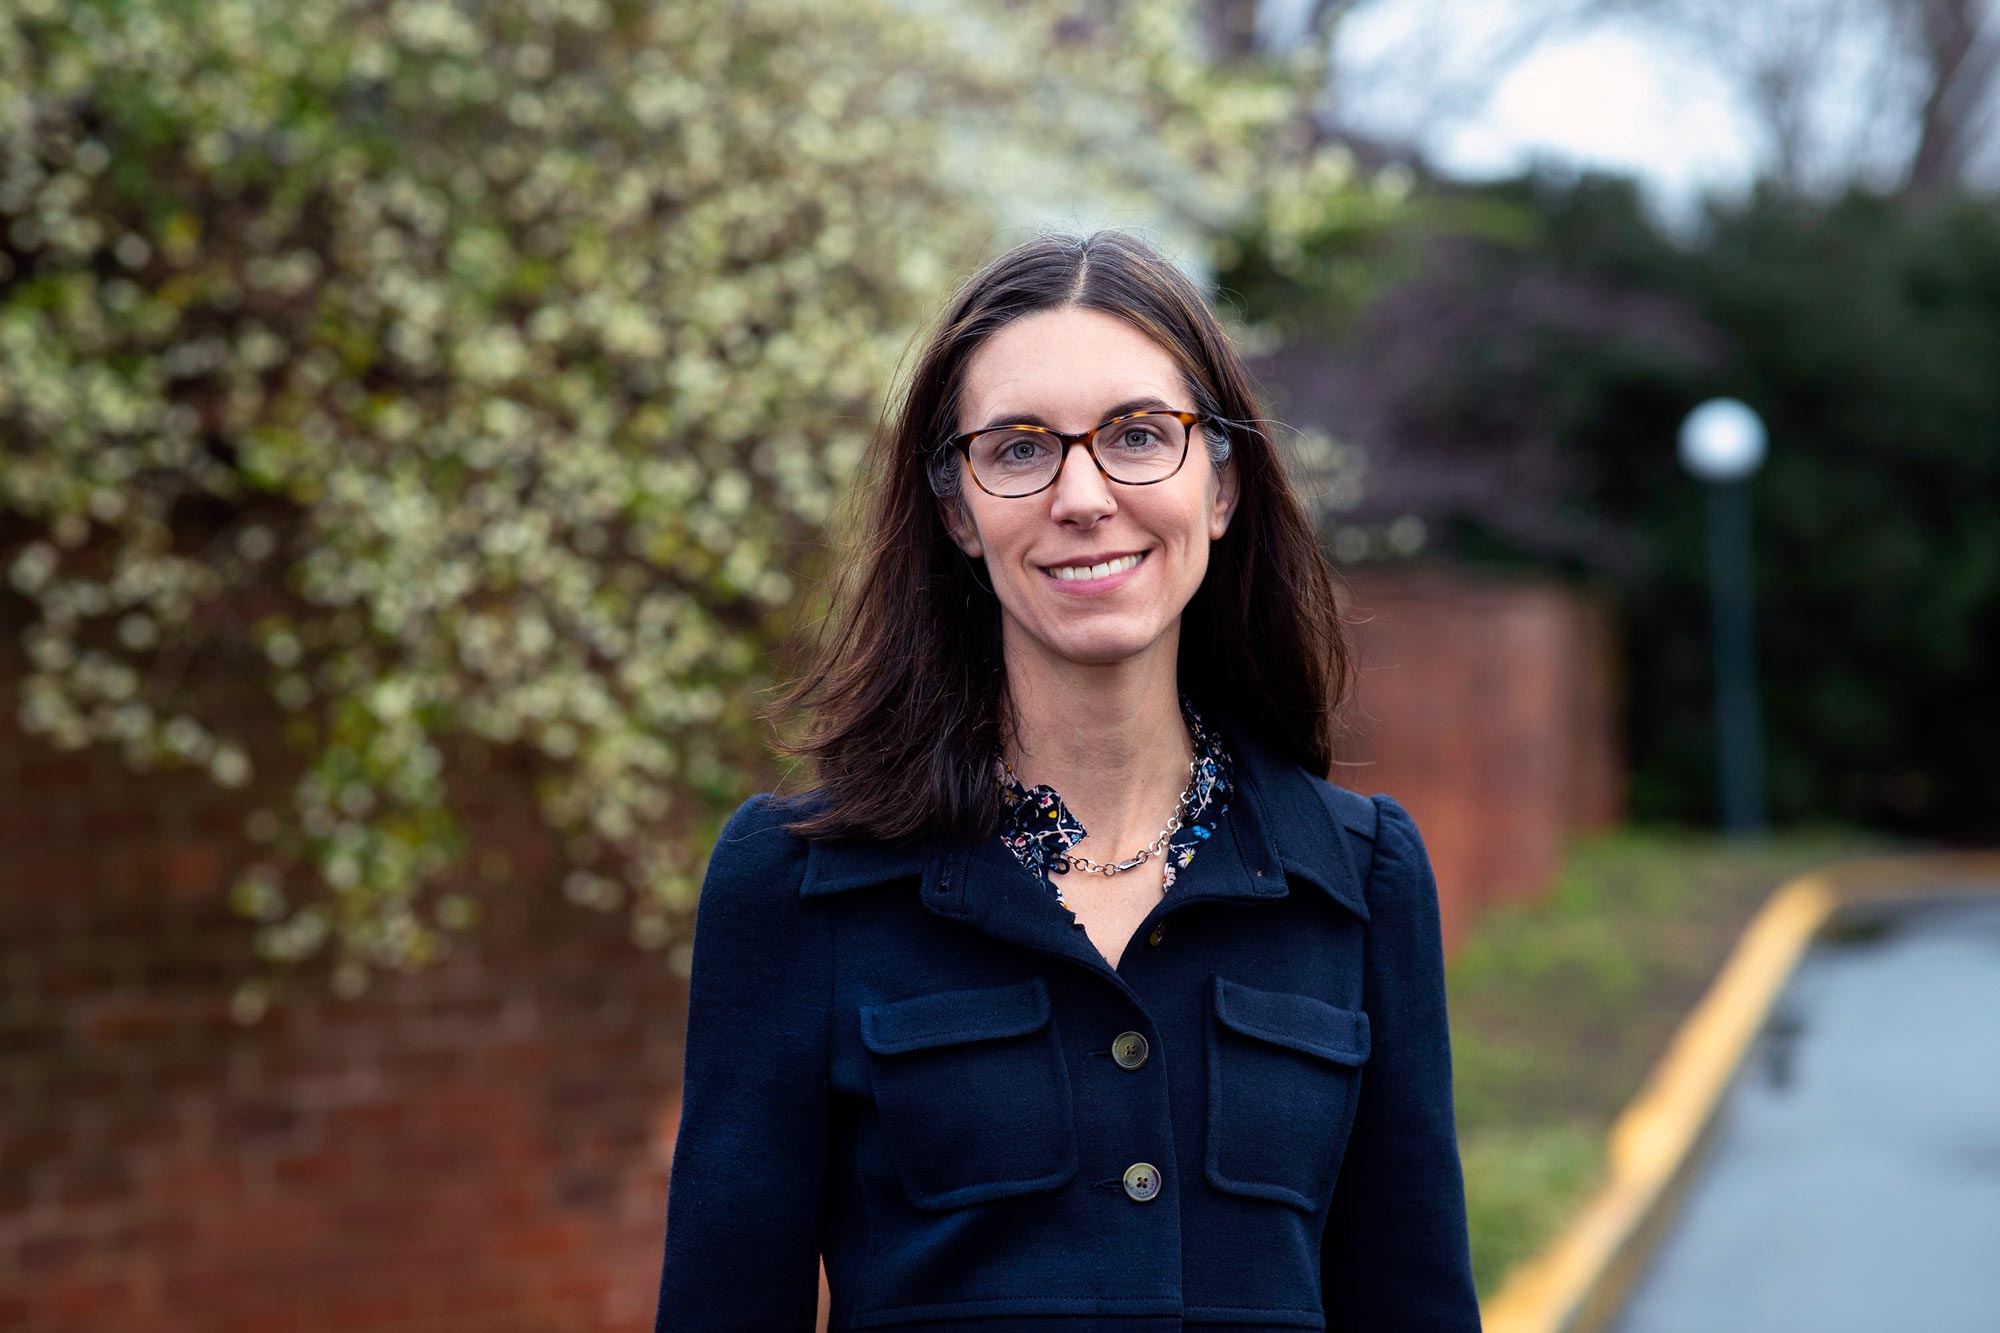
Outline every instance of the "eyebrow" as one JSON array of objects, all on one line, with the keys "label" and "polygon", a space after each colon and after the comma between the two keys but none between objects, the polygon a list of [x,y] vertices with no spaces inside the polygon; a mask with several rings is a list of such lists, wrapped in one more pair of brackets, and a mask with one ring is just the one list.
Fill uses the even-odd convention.
[{"label": "eyebrow", "polygon": [[[1165,400],[1150,395],[1132,399],[1113,405],[1102,420],[1108,421],[1131,412],[1155,408],[1173,410]],[[997,415],[985,425],[974,428],[974,432],[994,429],[1005,425],[1029,424],[1051,429],[1056,428],[1037,414],[1030,412],[1016,412]]]}]

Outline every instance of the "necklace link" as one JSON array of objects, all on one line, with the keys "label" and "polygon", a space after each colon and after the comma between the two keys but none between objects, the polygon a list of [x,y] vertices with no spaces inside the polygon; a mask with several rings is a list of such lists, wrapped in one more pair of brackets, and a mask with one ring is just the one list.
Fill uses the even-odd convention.
[{"label": "necklace link", "polygon": [[1182,827],[1182,813],[1192,807],[1199,776],[1199,754],[1189,760],[1189,781],[1165,827],[1151,843],[1127,860],[1109,864],[1097,862],[1078,854],[1070,854],[1067,858],[1073,866],[1086,872],[1096,873],[1108,877],[1137,867],[1152,857],[1159,854],[1173,834]]}]

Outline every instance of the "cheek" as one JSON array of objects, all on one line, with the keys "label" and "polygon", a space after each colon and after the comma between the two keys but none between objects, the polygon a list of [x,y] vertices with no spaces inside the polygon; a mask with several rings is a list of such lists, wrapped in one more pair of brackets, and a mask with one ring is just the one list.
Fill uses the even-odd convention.
[{"label": "cheek", "polygon": [[1190,596],[1205,578],[1209,560],[1209,544],[1205,530],[1198,535],[1199,539],[1190,546],[1185,561],[1185,590]]},{"label": "cheek", "polygon": [[1029,525],[1019,513],[1006,510],[981,509],[977,514],[978,521],[977,530],[990,564],[1012,567],[1019,563],[1019,555],[1028,539],[1027,530]]},{"label": "cheek", "polygon": [[1203,560],[1210,541],[1211,512],[1210,498],[1202,488],[1182,497],[1171,514],[1162,514],[1156,529],[1171,543],[1180,546],[1186,559]]}]

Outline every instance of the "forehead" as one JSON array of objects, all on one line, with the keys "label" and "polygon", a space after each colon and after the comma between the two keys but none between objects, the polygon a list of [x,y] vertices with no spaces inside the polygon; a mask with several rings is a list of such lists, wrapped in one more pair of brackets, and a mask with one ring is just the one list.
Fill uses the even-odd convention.
[{"label": "forehead", "polygon": [[1117,317],[1093,310],[1069,309],[1038,312],[1015,319],[985,339],[968,361],[960,400],[958,429],[967,430],[1006,414],[1025,413],[1078,430],[1097,424],[1111,405],[1148,394],[1176,404],[1183,396],[1180,371],[1173,357],[1145,333]]}]

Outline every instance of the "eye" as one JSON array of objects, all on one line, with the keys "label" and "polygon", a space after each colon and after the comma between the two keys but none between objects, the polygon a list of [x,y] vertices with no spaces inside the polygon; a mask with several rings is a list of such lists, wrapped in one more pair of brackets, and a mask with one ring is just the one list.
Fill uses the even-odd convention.
[{"label": "eye", "polygon": [[985,467],[991,470],[1004,469],[1015,472],[1046,466],[1050,450],[1046,438],[1037,432],[997,430],[982,435],[974,441],[971,452],[975,467]]}]

